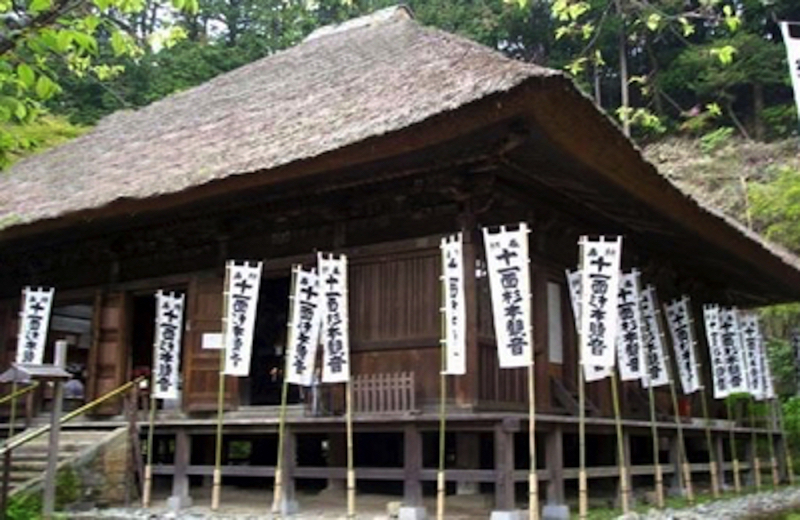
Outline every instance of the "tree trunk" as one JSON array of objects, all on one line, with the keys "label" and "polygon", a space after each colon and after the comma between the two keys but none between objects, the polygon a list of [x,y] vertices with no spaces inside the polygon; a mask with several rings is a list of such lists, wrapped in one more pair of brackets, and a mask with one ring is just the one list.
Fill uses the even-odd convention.
[{"label": "tree trunk", "polygon": [[765,137],[765,129],[762,114],[764,107],[764,98],[763,85],[757,82],[753,84],[753,112],[754,132],[756,140],[763,141]]},{"label": "tree trunk", "polygon": [[621,99],[621,118],[623,127],[623,131],[626,136],[630,137],[630,120],[629,107],[630,105],[629,96],[628,75],[627,64],[626,39],[624,17],[621,7],[621,0],[616,0],[616,5],[618,14],[622,22],[622,26],[619,37],[619,59],[620,77]]}]

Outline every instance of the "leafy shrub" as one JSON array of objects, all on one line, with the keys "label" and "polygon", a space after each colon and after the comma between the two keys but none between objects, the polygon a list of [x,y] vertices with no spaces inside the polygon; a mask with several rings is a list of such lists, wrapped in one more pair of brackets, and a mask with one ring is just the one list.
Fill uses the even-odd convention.
[{"label": "leafy shrub", "polygon": [[734,133],[734,129],[730,127],[721,127],[719,128],[707,133],[700,137],[700,148],[704,153],[708,154],[720,148],[729,142],[731,137]]}]

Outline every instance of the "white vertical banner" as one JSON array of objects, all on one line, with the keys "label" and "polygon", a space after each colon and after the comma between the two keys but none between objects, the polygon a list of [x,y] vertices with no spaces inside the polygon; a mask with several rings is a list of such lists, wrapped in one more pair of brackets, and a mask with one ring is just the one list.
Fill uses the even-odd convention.
[{"label": "white vertical banner", "polygon": [[797,387],[796,392],[797,395],[800,395],[800,329],[793,329],[790,335],[790,341],[794,355],[794,363],[796,383]]},{"label": "white vertical banner", "polygon": [[755,399],[760,400],[764,398],[765,391],[764,384],[763,363],[758,335],[757,318],[753,313],[743,312],[739,314],[741,327],[740,331],[747,364],[747,375],[749,390]]},{"label": "white vertical banner", "polygon": [[20,315],[20,324],[17,343],[16,364],[23,364],[42,365],[54,293],[54,288],[41,288],[24,287],[22,295],[22,309]]},{"label": "white vertical banner", "polygon": [[224,345],[225,361],[223,373],[227,375],[245,377],[249,375],[254,330],[259,293],[262,266],[261,262],[254,263],[246,262],[240,264],[234,261],[228,261],[228,287],[226,287],[227,300],[226,304],[227,312],[224,335]]},{"label": "white vertical banner", "polygon": [[695,392],[701,388],[695,354],[695,336],[692,324],[691,309],[688,296],[683,297],[668,304],[666,308],[666,316],[672,340],[676,363],[684,394],[688,395]]},{"label": "white vertical banner", "polygon": [[178,399],[178,393],[183,323],[183,315],[185,307],[185,298],[183,294],[167,293],[160,290],[156,294],[156,313],[152,379],[153,397],[160,399]]},{"label": "white vertical banner", "polygon": [[719,313],[720,339],[723,350],[726,381],[729,394],[749,391],[746,355],[742,342],[742,336],[740,332],[739,314],[735,309],[727,308],[720,308]]},{"label": "white vertical banner", "polygon": [[622,273],[620,280],[618,311],[618,330],[617,345],[619,361],[620,380],[625,381],[640,380],[645,374],[643,349],[642,345],[641,316],[639,297],[640,290],[638,270],[634,270],[629,273]]},{"label": "white vertical banner", "polygon": [[321,334],[323,349],[323,360],[322,381],[329,383],[347,382],[350,378],[350,361],[347,262],[347,256],[318,253],[318,265],[321,291],[322,323]]},{"label": "white vertical banner", "polygon": [[644,388],[662,386],[671,382],[664,354],[664,345],[662,332],[657,313],[657,300],[654,287],[648,285],[640,294],[640,303],[642,326],[643,349],[645,354],[646,368],[642,383]]},{"label": "white vertical banner", "polygon": [[770,400],[776,397],[767,346],[762,333],[759,321],[756,314],[753,314],[754,322],[756,330],[756,335],[761,355],[761,362],[763,378],[764,398]]},{"label": "white vertical banner", "polygon": [[487,228],[483,229],[493,312],[495,334],[497,342],[499,364],[500,368],[528,367],[533,361],[532,329],[528,245],[528,226],[521,222],[516,230],[510,230],[503,226],[494,232]]},{"label": "white vertical banner", "polygon": [[[577,269],[573,271],[566,270],[566,275],[575,324],[576,331],[579,331],[580,323],[581,309],[580,305],[582,292],[582,277],[581,270]],[[602,367],[583,365],[584,373],[584,380],[587,382],[593,382],[598,381],[610,376],[613,368],[609,367]]]},{"label": "white vertical banner", "polygon": [[444,373],[452,375],[462,375],[466,373],[466,313],[463,250],[463,242],[462,233],[441,238],[440,246],[442,261],[442,280],[444,291],[444,314],[445,326],[443,346],[446,350],[446,361]]},{"label": "white vertical banner", "polygon": [[305,269],[296,264],[293,268],[294,285],[292,291],[290,304],[291,308],[291,320],[287,348],[287,357],[286,374],[287,382],[304,386],[311,386],[314,378],[315,363],[319,340],[320,325],[322,320],[322,312],[319,277],[315,268]]},{"label": "white vertical banner", "polygon": [[800,117],[800,37],[792,36],[790,26],[794,25],[795,34],[800,34],[800,25],[787,22],[779,22],[787,52],[787,58],[797,109]]},{"label": "white vertical banner", "polygon": [[720,322],[720,310],[718,305],[708,304],[703,306],[704,326],[709,353],[711,368],[713,391],[713,395],[714,399],[722,399],[728,396],[730,392],[728,385],[729,380],[726,367],[726,361],[725,350],[723,346]]},{"label": "white vertical banner", "polygon": [[580,313],[581,309],[580,304],[582,296],[582,288],[581,283],[582,277],[581,270],[577,269],[573,271],[566,270],[565,272],[569,291],[571,306],[573,313],[574,322],[576,331],[580,331],[580,326],[581,318]]},{"label": "white vertical banner", "polygon": [[603,237],[598,240],[591,240],[586,237],[580,237],[582,278],[580,345],[583,365],[606,367],[613,367],[615,362],[619,290],[622,241],[621,237],[615,237],[609,240]]}]

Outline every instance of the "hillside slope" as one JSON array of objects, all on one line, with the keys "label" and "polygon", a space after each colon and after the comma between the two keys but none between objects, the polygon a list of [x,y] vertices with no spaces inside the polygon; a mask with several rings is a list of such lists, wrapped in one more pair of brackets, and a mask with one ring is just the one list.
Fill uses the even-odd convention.
[{"label": "hillside slope", "polygon": [[[722,211],[759,232],[769,236],[776,217],[766,215],[764,211],[752,207],[752,199],[755,191],[764,192],[763,188],[769,188],[783,173],[792,172],[797,175],[797,185],[800,190],[800,141],[795,139],[766,143],[747,141],[740,139],[727,139],[713,146],[700,139],[671,138],[646,146],[643,153],[663,174],[683,190],[699,200]],[[787,247],[797,250],[798,243],[782,243]],[[780,237],[770,236],[774,240]]]}]

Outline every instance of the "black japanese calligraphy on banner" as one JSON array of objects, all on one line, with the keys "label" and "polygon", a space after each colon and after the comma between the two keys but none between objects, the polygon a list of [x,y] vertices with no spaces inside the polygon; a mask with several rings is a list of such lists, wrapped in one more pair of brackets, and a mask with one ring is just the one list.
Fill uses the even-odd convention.
[{"label": "black japanese calligraphy on banner", "polygon": [[228,284],[226,288],[227,304],[227,313],[224,334],[225,361],[224,374],[238,376],[248,376],[250,369],[253,337],[259,293],[262,266],[261,262],[251,264],[247,262],[239,264],[230,260],[227,265],[228,273]]},{"label": "black japanese calligraphy on banner", "polygon": [[179,369],[181,354],[183,314],[185,305],[184,295],[159,291],[156,295],[156,313],[152,379],[153,397],[160,399],[177,399],[179,395]]},{"label": "black japanese calligraphy on banner", "polygon": [[622,274],[620,280],[618,311],[618,325],[617,348],[620,361],[619,365],[620,379],[624,381],[640,380],[645,374],[645,367],[642,340],[641,312],[639,298],[640,289],[639,282],[639,273],[636,269],[631,272]]},{"label": "black japanese calligraphy on banner", "polygon": [[640,306],[642,322],[642,337],[646,366],[646,372],[642,382],[644,388],[662,386],[670,383],[670,377],[665,358],[663,336],[657,310],[658,303],[654,287],[648,286],[640,293]]},{"label": "black japanese calligraphy on banner", "polygon": [[[789,65],[791,81],[793,87],[798,114],[800,117],[800,38],[792,36],[790,28],[793,24],[796,28],[798,24],[794,24],[787,22],[779,22],[787,52],[787,61]],[[800,32],[800,26],[797,31]]]},{"label": "black japanese calligraphy on banner", "polygon": [[[581,309],[580,304],[581,300],[582,288],[581,283],[582,275],[580,270],[571,271],[567,270],[566,273],[567,282],[576,330],[578,332],[580,325],[580,315]],[[598,381],[611,376],[612,367],[595,367],[584,365],[584,379],[586,383]]]},{"label": "black japanese calligraphy on banner", "polygon": [[688,395],[701,389],[695,354],[695,336],[692,324],[691,307],[687,295],[668,304],[666,308],[667,319],[675,355],[675,360],[684,394]]},{"label": "black japanese calligraphy on banner", "polygon": [[616,355],[616,341],[618,322],[618,306],[622,244],[622,237],[616,237],[609,239],[602,237],[598,240],[592,240],[587,237],[581,237],[579,242],[581,253],[582,288],[580,342],[582,364],[601,367],[614,367]]},{"label": "black japanese calligraphy on banner", "polygon": [[719,308],[719,339],[723,354],[723,363],[725,379],[725,385],[728,395],[730,394],[749,391],[747,372],[746,354],[743,345],[738,311],[730,308]]},{"label": "black japanese calligraphy on banner", "polygon": [[466,307],[464,287],[463,242],[462,233],[442,238],[440,246],[442,258],[442,280],[444,296],[444,308],[442,309],[445,326],[444,331],[444,347],[446,351],[445,357],[446,361],[444,373],[454,375],[462,375],[466,373]]},{"label": "black japanese calligraphy on banner", "polygon": [[712,377],[713,393],[714,399],[722,399],[726,397],[730,394],[728,387],[728,377],[726,365],[726,357],[721,334],[719,305],[703,305],[704,326],[709,353]]},{"label": "black japanese calligraphy on banner", "polygon": [[292,290],[290,305],[292,310],[287,349],[287,364],[286,369],[287,381],[296,385],[311,386],[314,380],[315,361],[319,343],[323,301],[320,297],[320,284],[316,269],[305,269],[300,266],[293,266],[293,272],[294,286]]},{"label": "black japanese calligraphy on banner", "polygon": [[496,232],[483,227],[483,234],[485,247],[493,313],[494,326],[500,368],[513,368],[526,367],[533,363],[532,350],[532,331],[530,289],[530,279],[528,249],[528,237],[529,229],[525,223],[520,223],[517,229],[512,230],[502,225]]},{"label": "black japanese calligraphy on banner", "polygon": [[318,264],[321,290],[322,324],[321,334],[323,349],[323,362],[322,381],[330,383],[347,382],[350,378],[350,360],[347,261],[347,257],[343,254],[338,257],[333,255],[320,253],[318,257]]},{"label": "black japanese calligraphy on banner", "polygon": [[16,361],[19,364],[39,365],[43,364],[45,346],[54,294],[54,288],[40,288],[24,287],[22,294],[22,310],[20,314],[20,325],[17,344]]},{"label": "black japanese calligraphy on banner", "polygon": [[746,312],[740,312],[739,315],[741,337],[743,345],[747,367],[747,375],[749,391],[755,399],[760,400],[764,398],[765,392],[764,384],[763,361],[757,323],[757,318],[754,313]]}]

